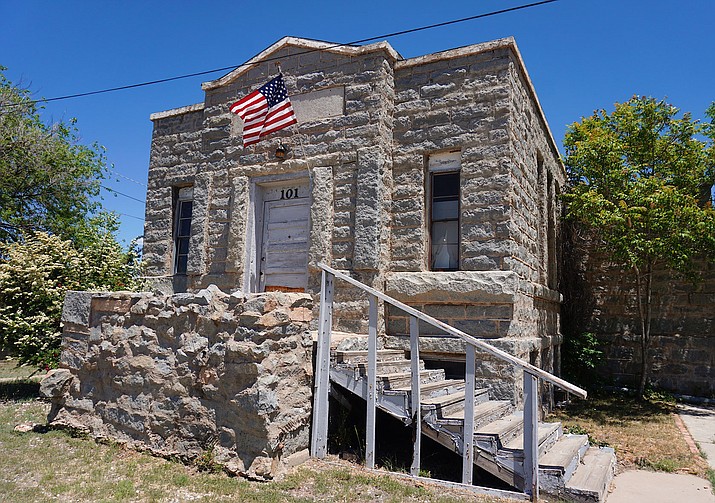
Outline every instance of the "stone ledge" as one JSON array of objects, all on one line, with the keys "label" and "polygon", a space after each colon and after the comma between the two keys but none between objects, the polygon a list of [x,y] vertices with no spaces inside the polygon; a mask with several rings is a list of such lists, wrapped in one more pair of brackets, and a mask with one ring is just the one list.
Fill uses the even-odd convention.
[{"label": "stone ledge", "polygon": [[[419,337],[421,357],[428,359],[431,354],[447,356],[463,361],[466,348],[466,343],[460,338],[448,336],[434,336],[430,337]],[[526,355],[532,351],[549,347],[557,341],[560,342],[561,336],[547,337],[541,338],[536,337],[524,338],[479,339],[485,343],[518,357]],[[399,349],[409,351],[410,347],[410,341],[409,336],[393,335],[386,335],[384,345],[385,349]]]},{"label": "stone ledge", "polygon": [[423,303],[432,304],[441,302],[446,303],[514,303],[519,290],[519,278],[517,274],[511,271],[455,271],[453,272],[395,272],[386,274],[385,293],[401,301],[413,303]]}]

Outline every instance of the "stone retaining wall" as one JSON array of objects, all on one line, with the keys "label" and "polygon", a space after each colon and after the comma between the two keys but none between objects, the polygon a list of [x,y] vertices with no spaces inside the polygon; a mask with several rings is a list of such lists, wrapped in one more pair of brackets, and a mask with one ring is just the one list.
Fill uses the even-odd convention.
[{"label": "stone retaining wall", "polygon": [[42,384],[42,393],[54,401],[49,420],[54,424],[84,429],[97,438],[107,438],[163,456],[173,456],[188,460],[207,453],[233,473],[261,479],[275,478],[286,466],[307,457],[312,400],[312,340],[308,329],[313,303],[311,295],[277,293],[228,295],[211,286],[196,293],[161,296],[145,293],[103,293],[69,292],[63,312],[64,332],[60,369],[50,373]]}]

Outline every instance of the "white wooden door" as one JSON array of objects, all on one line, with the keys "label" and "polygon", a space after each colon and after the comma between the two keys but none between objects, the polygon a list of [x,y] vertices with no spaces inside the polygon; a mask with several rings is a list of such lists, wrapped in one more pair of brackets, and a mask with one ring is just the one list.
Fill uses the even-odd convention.
[{"label": "white wooden door", "polygon": [[263,224],[260,269],[260,277],[261,291],[304,291],[307,285],[307,273],[309,238],[310,210],[309,198],[295,198],[285,199],[264,202]]}]

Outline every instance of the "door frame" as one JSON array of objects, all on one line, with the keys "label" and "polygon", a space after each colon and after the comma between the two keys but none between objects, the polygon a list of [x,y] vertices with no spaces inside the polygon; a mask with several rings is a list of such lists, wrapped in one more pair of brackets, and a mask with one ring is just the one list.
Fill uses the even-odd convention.
[{"label": "door frame", "polygon": [[[262,283],[260,277],[260,261],[262,250],[263,216],[264,206],[264,195],[267,190],[286,185],[293,185],[298,184],[307,186],[309,203],[311,209],[313,200],[312,196],[313,184],[309,172],[303,171],[294,173],[275,175],[269,175],[251,178],[249,186],[249,204],[248,221],[246,227],[246,250],[244,262],[245,266],[243,288],[243,293],[257,293],[262,291]],[[312,218],[309,224],[309,232],[312,225]],[[309,242],[309,247],[313,244]]]}]

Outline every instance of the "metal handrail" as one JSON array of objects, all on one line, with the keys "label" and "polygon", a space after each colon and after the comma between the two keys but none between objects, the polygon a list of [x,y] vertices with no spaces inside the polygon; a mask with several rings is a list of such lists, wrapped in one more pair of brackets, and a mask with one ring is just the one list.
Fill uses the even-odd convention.
[{"label": "metal handrail", "polygon": [[541,379],[582,398],[586,398],[586,391],[502,350],[482,341],[364,284],[337,270],[318,262],[318,267],[322,269],[319,330],[317,345],[311,453],[320,459],[327,454],[329,369],[333,308],[334,278],[339,278],[369,294],[368,370],[366,387],[368,404],[366,428],[366,463],[368,468],[374,468],[375,456],[375,422],[377,390],[376,373],[377,345],[377,299],[392,305],[410,315],[411,390],[410,411],[410,421],[413,427],[413,459],[410,471],[413,476],[418,476],[420,467],[421,419],[419,355],[419,319],[461,339],[466,343],[465,360],[465,407],[462,443],[461,447],[463,461],[462,480],[464,484],[471,484],[474,455],[473,451],[476,347],[523,370],[524,402],[523,482],[524,490],[534,502],[539,499],[538,379]]},{"label": "metal handrail", "polygon": [[476,338],[395,299],[356,280],[345,274],[322,263],[318,263],[318,267],[351,284],[427,323],[463,340],[468,343],[520,368],[529,373],[543,380],[551,383],[568,392],[585,399],[587,395],[587,391],[564,380],[525,361]]}]

